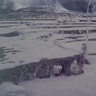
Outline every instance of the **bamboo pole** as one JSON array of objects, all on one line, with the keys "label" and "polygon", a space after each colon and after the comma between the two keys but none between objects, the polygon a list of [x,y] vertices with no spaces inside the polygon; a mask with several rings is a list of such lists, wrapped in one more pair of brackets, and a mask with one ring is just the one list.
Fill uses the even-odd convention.
[{"label": "bamboo pole", "polygon": [[92,0],[90,0],[88,1],[87,12],[87,18],[86,31],[86,45],[88,46],[89,33],[90,20],[89,15],[89,8]]},{"label": "bamboo pole", "polygon": [[88,46],[89,34],[90,21],[89,14],[89,9],[91,2],[91,0],[88,0],[87,12],[87,16],[86,29],[86,37],[85,35],[86,40],[85,43],[82,44],[83,46],[82,50],[83,49],[84,49],[83,52],[84,56],[86,57],[88,53]]}]

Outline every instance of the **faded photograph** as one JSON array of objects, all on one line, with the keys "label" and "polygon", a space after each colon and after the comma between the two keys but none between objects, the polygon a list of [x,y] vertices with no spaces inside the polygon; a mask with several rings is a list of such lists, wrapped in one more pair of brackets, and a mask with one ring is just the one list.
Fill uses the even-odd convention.
[{"label": "faded photograph", "polygon": [[0,0],[0,96],[96,96],[96,59],[96,21],[96,0]]}]

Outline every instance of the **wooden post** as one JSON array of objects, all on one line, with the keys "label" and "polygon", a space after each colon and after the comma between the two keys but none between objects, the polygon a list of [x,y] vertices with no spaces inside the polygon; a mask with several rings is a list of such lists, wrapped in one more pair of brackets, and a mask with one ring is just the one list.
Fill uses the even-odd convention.
[{"label": "wooden post", "polygon": [[[87,18],[86,31],[86,46],[88,47],[88,43],[89,35],[89,28],[90,22],[89,13],[89,9],[91,2],[91,0],[88,1],[87,12]],[[87,48],[87,49],[88,49],[88,48]]]}]

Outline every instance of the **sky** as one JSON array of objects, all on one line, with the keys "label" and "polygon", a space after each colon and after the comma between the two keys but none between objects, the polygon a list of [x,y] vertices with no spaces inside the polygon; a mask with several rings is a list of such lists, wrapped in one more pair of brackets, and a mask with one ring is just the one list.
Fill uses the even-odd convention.
[{"label": "sky", "polygon": [[[3,8],[8,8],[10,6],[11,7],[12,6],[12,9],[14,5],[14,9],[19,9],[23,7],[28,7],[28,6],[38,6],[38,5],[45,5],[47,1],[47,4],[53,4],[53,3],[55,0],[0,0],[0,4],[3,1],[3,3],[0,6],[2,6]],[[9,3],[9,2],[11,2]],[[10,4],[10,3],[12,3]]]},{"label": "sky", "polygon": [[17,9],[24,7],[32,6],[40,4],[44,4],[46,2],[50,2],[52,0],[4,0],[5,2],[5,6],[7,2],[8,3],[10,1],[14,3],[14,8]]},{"label": "sky", "polygon": [[31,5],[31,4],[36,2],[36,0],[4,0],[5,2],[5,7],[6,5],[9,1],[10,1],[14,3],[14,8],[17,9],[24,7],[26,7],[30,5]]},{"label": "sky", "polygon": [[[34,5],[38,5],[39,4],[40,5],[40,4],[45,4],[45,2],[54,2],[55,0],[3,0],[4,1],[4,4],[2,4],[3,5],[3,7],[6,7],[9,6],[10,4],[8,5],[8,2],[12,2],[12,4],[11,5],[14,6],[14,9],[18,9],[23,7],[34,6]],[[96,0],[91,0],[91,1],[96,1]],[[85,0],[88,1],[88,0]],[[70,1],[71,2],[71,0]],[[1,0],[0,0],[1,1]],[[69,1],[69,0],[68,1]],[[73,0],[72,1],[73,1]],[[75,1],[75,0],[74,0]],[[78,0],[77,0],[78,1]],[[13,4],[13,5],[12,4]]]},{"label": "sky", "polygon": [[[52,2],[56,0],[0,0],[0,4],[1,2],[0,6],[4,7],[2,8],[8,8],[6,7],[11,6],[9,7],[14,6],[14,10],[15,9],[18,9],[24,7],[32,6],[36,6],[37,5],[38,7],[38,3],[40,5],[44,4],[43,5],[47,3],[45,2]],[[3,1],[3,2],[2,3],[2,1]],[[12,8],[13,8],[13,7],[12,7]]]}]

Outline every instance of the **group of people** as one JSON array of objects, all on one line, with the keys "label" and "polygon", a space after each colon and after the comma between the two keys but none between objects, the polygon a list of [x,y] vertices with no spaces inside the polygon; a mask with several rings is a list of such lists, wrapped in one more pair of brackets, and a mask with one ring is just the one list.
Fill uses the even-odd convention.
[{"label": "group of people", "polygon": [[[54,65],[53,68],[53,75],[58,76],[64,73],[64,74],[68,76],[69,75],[78,75],[84,73],[82,64],[81,66],[80,66],[77,61],[78,60],[74,60],[69,67],[70,68],[66,67],[69,69],[63,70],[66,68],[62,68],[65,66],[59,65]],[[63,72],[61,71],[64,70]]]},{"label": "group of people", "polygon": [[[63,62],[62,64],[56,65],[53,66],[53,75],[58,76],[62,73],[68,76],[68,75],[78,75],[84,73],[84,70],[83,70],[83,64],[90,64],[86,58],[87,46],[85,43],[82,45],[82,54],[78,56],[76,56],[73,58],[73,60],[70,59],[69,61],[67,60],[67,62],[65,62],[65,63]],[[70,62],[69,62],[70,61]]]}]

